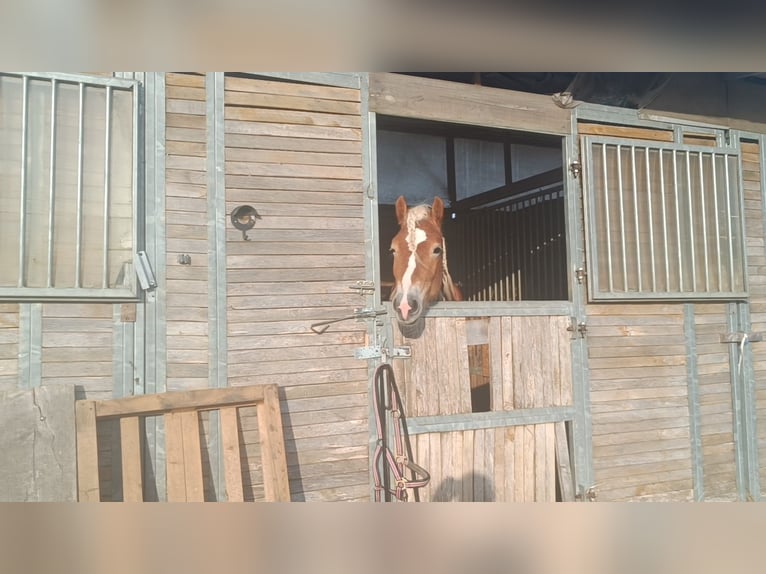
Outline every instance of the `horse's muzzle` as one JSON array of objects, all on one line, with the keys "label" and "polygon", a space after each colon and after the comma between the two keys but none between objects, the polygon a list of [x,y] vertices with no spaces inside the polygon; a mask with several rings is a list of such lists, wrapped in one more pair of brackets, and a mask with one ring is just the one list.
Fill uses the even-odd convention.
[{"label": "horse's muzzle", "polygon": [[394,297],[393,304],[396,311],[398,322],[402,324],[411,324],[417,321],[421,316],[424,310],[424,306],[422,298],[417,293],[409,292],[406,298],[398,294]]}]

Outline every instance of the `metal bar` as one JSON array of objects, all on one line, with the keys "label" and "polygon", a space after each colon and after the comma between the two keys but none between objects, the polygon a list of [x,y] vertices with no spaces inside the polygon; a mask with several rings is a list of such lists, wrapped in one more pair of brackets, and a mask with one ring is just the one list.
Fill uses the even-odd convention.
[{"label": "metal bar", "polygon": [[[743,403],[742,391],[740,382],[741,378],[740,363],[739,359],[741,350],[739,345],[729,345],[729,361],[731,392],[731,403],[733,419],[733,433],[735,453],[735,465],[737,489],[739,500],[745,500],[746,492],[747,463],[746,459],[745,434],[742,417]],[[728,303],[726,315],[728,332],[734,332],[740,330],[737,312],[736,303]]]},{"label": "metal bar", "polygon": [[667,221],[665,187],[664,162],[662,149],[658,149],[658,156],[660,176],[660,191],[662,202],[662,224],[663,234],[665,273],[665,283],[666,291],[671,291],[669,263],[668,222]]},{"label": "metal bar", "polygon": [[[153,291],[154,297],[147,297],[143,305],[144,313],[137,314],[137,320],[144,322],[144,330],[139,329],[137,334],[142,340],[137,341],[138,351],[144,353],[144,384],[140,390],[147,394],[161,393],[167,391],[167,333],[166,310],[166,273],[165,192],[165,120],[166,94],[164,73],[146,73],[144,98],[145,123],[139,115],[139,124],[147,126],[143,144],[145,164],[145,178],[146,186],[143,190],[144,210],[137,212],[144,217],[146,230],[145,249],[154,266],[154,272],[159,288]],[[145,421],[147,446],[144,459],[147,468],[154,468],[153,480],[155,487],[151,492],[159,500],[166,499],[166,476],[164,426],[164,417],[148,417]]]},{"label": "metal bar", "polygon": [[111,149],[111,87],[107,85],[105,96],[106,100],[105,121],[104,185],[103,226],[103,251],[102,288],[109,288],[109,259],[108,255],[109,249],[109,217],[110,211],[109,207],[110,199],[110,171]]},{"label": "metal bar", "polygon": [[79,95],[78,136],[77,183],[76,216],[76,234],[75,257],[75,287],[80,287],[81,283],[82,233],[83,205],[83,169],[84,125],[84,84],[79,83]]},{"label": "metal bar", "polygon": [[132,89],[135,85],[134,81],[111,77],[97,77],[75,74],[54,72],[56,73],[41,72],[23,73],[3,72],[4,75],[26,77],[30,77],[34,79],[45,79],[49,80],[54,79],[63,82],[101,87],[109,86],[116,89]]},{"label": "metal bar", "polygon": [[727,234],[729,253],[729,263],[730,289],[734,291],[734,258],[733,247],[734,239],[732,229],[731,196],[729,166],[728,156],[724,156],[725,158],[724,164],[725,168],[725,189],[727,200],[726,204],[727,216]]},{"label": "metal bar", "polygon": [[[208,154],[207,208],[209,257],[208,274],[209,293],[208,310],[209,341],[208,356],[209,374],[208,383],[211,388],[227,388],[227,318],[226,295],[227,290],[226,273],[226,191],[225,182],[224,73],[219,72],[206,74]],[[215,416],[210,425],[210,439],[212,446],[210,455],[214,486],[218,500],[224,500],[224,473],[222,444],[220,438],[219,422]]]},{"label": "metal bar", "polygon": [[54,248],[54,224],[55,202],[56,140],[56,79],[51,79],[51,111],[50,120],[51,126],[50,137],[50,166],[49,189],[49,204],[47,245],[48,249],[47,270],[47,274],[46,287],[52,287]]},{"label": "metal bar", "polygon": [[634,222],[635,226],[636,250],[637,287],[638,292],[642,293],[642,278],[641,255],[640,221],[639,214],[637,183],[637,176],[635,152],[635,146],[631,146],[631,171],[633,191]]},{"label": "metal bar", "polygon": [[[722,276],[720,235],[718,192],[716,164],[716,154],[711,154],[713,195],[715,218],[716,250],[717,271],[718,283],[718,291],[723,291]],[[729,287],[733,290],[733,285]]]},{"label": "metal bar", "polygon": [[411,417],[407,419],[407,429],[410,435],[438,432],[443,432],[497,428],[510,426],[547,423],[573,420],[575,416],[575,407],[542,407],[540,408],[529,408],[506,411],[497,411],[436,416]]},{"label": "metal bar", "polygon": [[653,210],[652,191],[649,147],[644,148],[646,182],[647,188],[648,216],[650,257],[652,292],[657,292],[656,281],[656,269],[655,246],[653,218]]},{"label": "metal bar", "polygon": [[26,167],[27,161],[28,108],[28,100],[29,80],[27,76],[22,77],[22,130],[20,178],[21,182],[20,199],[20,217],[19,240],[19,273],[18,286],[23,288],[26,284],[26,234],[27,212],[26,206],[27,200],[27,171]]},{"label": "metal bar", "polygon": [[616,157],[617,157],[618,183],[618,191],[620,222],[620,234],[622,261],[623,279],[623,291],[628,292],[627,262],[627,255],[625,229],[625,222],[624,201],[623,194],[624,192],[622,180],[622,164],[621,145],[618,143]]},{"label": "metal bar", "polygon": [[677,156],[677,152],[672,151],[673,167],[674,193],[676,224],[676,230],[678,250],[678,263],[679,285],[679,291],[684,292],[683,271],[684,250],[681,241],[680,199],[679,194]]},{"label": "metal bar", "polygon": [[688,227],[690,239],[691,268],[692,282],[692,290],[696,292],[697,291],[696,268],[696,255],[694,235],[694,223],[693,208],[694,204],[693,200],[691,180],[690,153],[687,149],[685,153],[687,189],[688,205],[688,212],[689,218]]},{"label": "metal bar", "polygon": [[[605,217],[606,236],[607,260],[607,265],[609,292],[614,293],[613,276],[612,255],[611,222],[609,200],[609,193],[607,159],[606,148],[606,144],[601,144],[602,158],[603,183],[604,191]],[[593,242],[597,245],[596,237]]]},{"label": "metal bar", "polygon": [[[756,385],[753,363],[752,341],[747,341],[740,345],[740,360],[741,370],[739,378],[741,384],[742,410],[742,422],[746,470],[746,500],[756,501],[760,499],[760,482],[759,445],[757,425],[757,408]],[[738,319],[738,325],[744,332],[749,333],[752,327],[749,302],[737,302]]]},{"label": "metal bar", "polygon": [[701,420],[699,397],[699,385],[694,308],[694,304],[688,303],[684,305],[684,332],[686,348],[687,395],[690,415],[689,426],[691,448],[694,501],[704,501],[704,478],[703,455],[701,432]]},{"label": "metal bar", "polygon": [[710,292],[709,271],[708,246],[707,219],[705,196],[704,174],[703,165],[703,153],[698,153],[699,165],[699,172],[700,198],[702,217],[703,241],[703,245],[705,281],[705,291]]}]

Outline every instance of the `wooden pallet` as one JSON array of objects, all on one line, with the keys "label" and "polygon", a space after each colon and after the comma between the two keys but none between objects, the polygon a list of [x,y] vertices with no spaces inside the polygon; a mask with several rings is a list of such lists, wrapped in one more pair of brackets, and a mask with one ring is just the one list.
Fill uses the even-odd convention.
[{"label": "wooden pallet", "polygon": [[238,408],[256,406],[261,447],[265,497],[267,501],[290,501],[285,451],[277,385],[254,385],[250,386],[163,393],[100,401],[88,400],[76,402],[78,501],[100,501],[97,423],[110,419],[119,419],[122,460],[123,501],[143,501],[141,441],[141,417],[163,415],[165,424],[165,445],[168,501],[204,501],[202,458],[199,427],[199,412],[219,410],[220,417],[226,493],[228,501],[243,501],[243,495]]}]

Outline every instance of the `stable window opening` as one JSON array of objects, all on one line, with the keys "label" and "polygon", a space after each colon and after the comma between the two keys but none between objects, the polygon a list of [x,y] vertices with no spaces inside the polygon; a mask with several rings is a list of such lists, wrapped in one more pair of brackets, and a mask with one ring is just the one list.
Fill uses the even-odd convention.
[{"label": "stable window opening", "polygon": [[422,203],[430,205],[438,195],[447,207],[443,225],[450,273],[468,302],[568,300],[565,200],[563,180],[562,141],[559,137],[453,124],[379,116],[377,124],[377,155],[381,299],[389,300],[394,281],[388,244],[399,228],[395,213],[395,200],[402,194],[410,206]]}]

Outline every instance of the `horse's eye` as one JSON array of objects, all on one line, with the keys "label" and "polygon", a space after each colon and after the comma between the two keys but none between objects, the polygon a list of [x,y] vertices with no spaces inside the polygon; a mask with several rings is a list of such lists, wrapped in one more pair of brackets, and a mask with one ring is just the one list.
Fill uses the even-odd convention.
[{"label": "horse's eye", "polygon": [[435,248],[434,246],[433,253],[435,255],[440,255],[442,252],[442,248],[438,246],[436,246]]},{"label": "horse's eye", "polygon": [[389,250],[389,254],[392,256],[394,256],[396,252],[397,251],[393,248],[390,248]]}]

